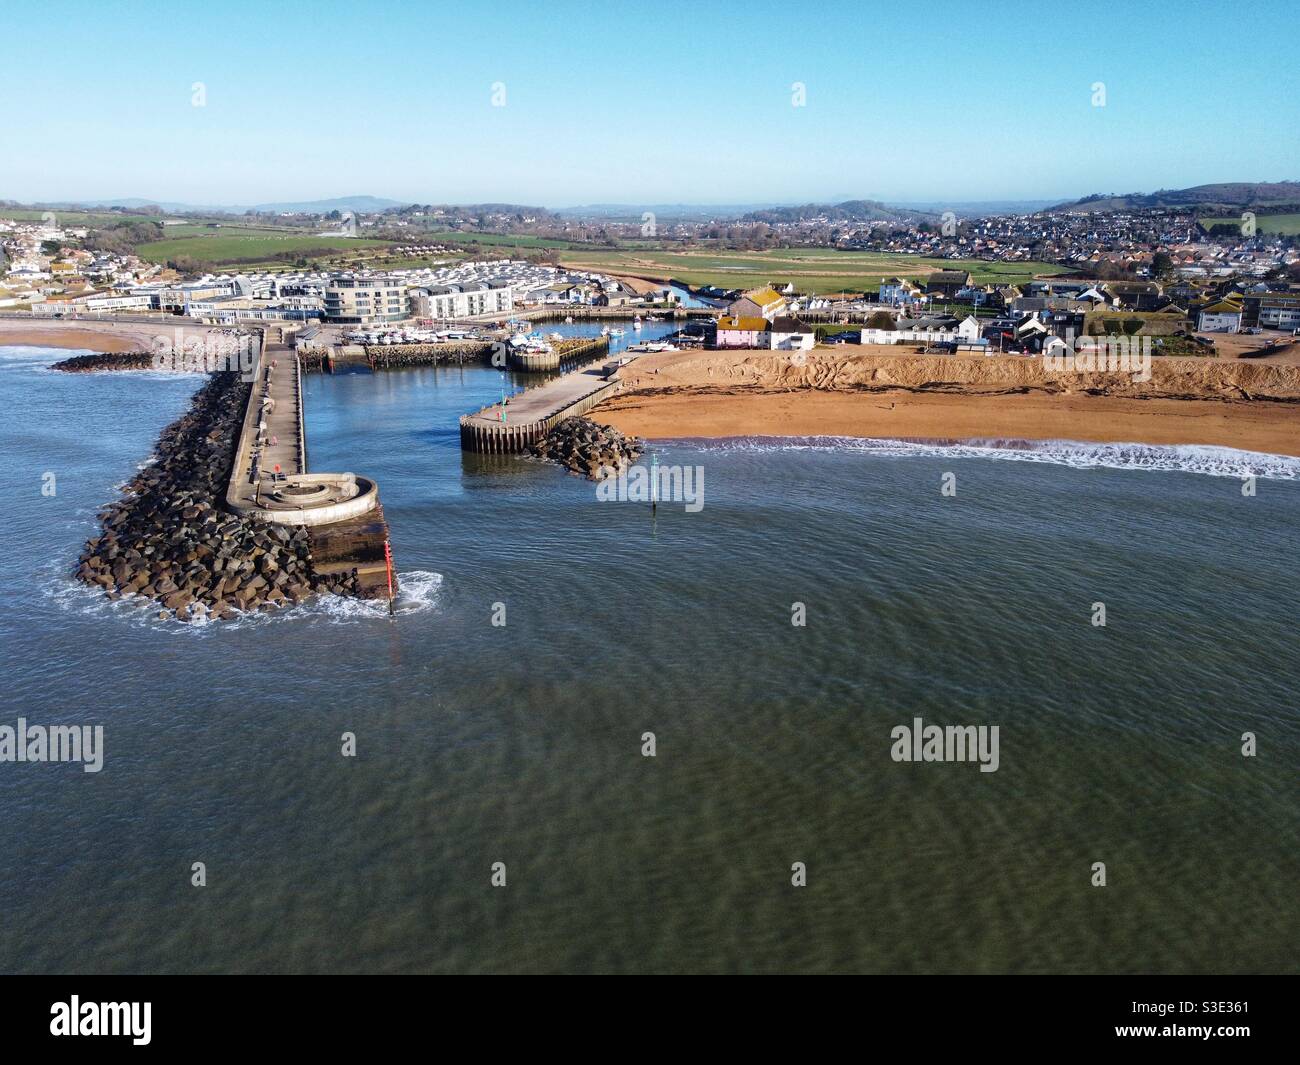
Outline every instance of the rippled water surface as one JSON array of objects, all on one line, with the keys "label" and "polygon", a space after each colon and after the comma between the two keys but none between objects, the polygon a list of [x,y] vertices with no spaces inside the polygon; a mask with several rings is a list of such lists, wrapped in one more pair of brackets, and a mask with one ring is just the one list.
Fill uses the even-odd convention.
[{"label": "rippled water surface", "polygon": [[[335,601],[280,615],[200,628],[156,621],[149,610],[103,601],[68,578],[101,504],[112,499],[201,380],[148,374],[57,375],[45,369],[60,353],[0,348],[5,526],[0,624],[9,694],[0,722],[103,724],[105,769],[0,762],[0,971],[1296,971],[1300,722],[1296,589],[1300,493],[1295,461],[1212,449],[962,446],[836,441],[664,442],[658,461],[704,468],[705,508],[597,501],[594,486],[538,462],[462,456],[455,416],[499,397],[501,375],[475,366],[307,379],[311,465],[378,479],[404,584],[396,621],[382,607]],[[927,723],[1000,726],[1000,768],[893,762],[890,730],[919,716]],[[790,886],[793,862],[807,863],[808,887]],[[357,758],[340,757],[341,734],[356,733]],[[1258,735],[1258,757],[1240,756],[1245,731]],[[492,863],[506,863],[507,887],[489,885]],[[190,886],[194,861],[206,863],[208,886]],[[1090,886],[1093,862],[1106,863],[1107,887]],[[1242,473],[1259,475],[1255,497],[1241,494]],[[657,757],[640,755],[646,731],[656,734]],[[943,474],[956,474],[956,496],[940,495]],[[56,474],[57,495],[41,494],[44,473]]]}]

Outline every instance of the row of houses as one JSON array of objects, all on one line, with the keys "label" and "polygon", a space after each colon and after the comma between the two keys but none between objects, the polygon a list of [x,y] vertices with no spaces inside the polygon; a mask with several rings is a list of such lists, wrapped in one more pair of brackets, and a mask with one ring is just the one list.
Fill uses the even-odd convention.
[{"label": "row of houses", "polygon": [[769,350],[808,350],[816,345],[815,329],[787,312],[790,300],[786,296],[769,287],[742,293],[729,301],[724,313],[720,314],[716,323],[715,346],[719,348],[745,348]]},{"label": "row of houses", "polygon": [[944,316],[933,316],[913,319],[899,317],[891,326],[879,327],[864,327],[860,334],[860,344],[893,344],[906,343],[932,345],[947,344],[975,344],[981,337],[981,324],[974,316],[968,316],[960,320]]}]

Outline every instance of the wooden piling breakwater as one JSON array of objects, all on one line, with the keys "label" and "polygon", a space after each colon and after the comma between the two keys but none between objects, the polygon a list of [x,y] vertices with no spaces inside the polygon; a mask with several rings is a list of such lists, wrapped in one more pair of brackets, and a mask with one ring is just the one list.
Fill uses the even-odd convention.
[{"label": "wooden piling breakwater", "polygon": [[367,361],[373,370],[390,369],[436,365],[458,365],[489,361],[495,344],[489,341],[452,341],[442,343],[371,345],[365,347]]},{"label": "wooden piling breakwater", "polygon": [[556,350],[552,349],[545,351],[511,350],[506,358],[510,367],[521,372],[530,373],[557,372],[561,367],[561,354]]},{"label": "wooden piling breakwater", "polygon": [[300,348],[297,352],[297,361],[302,371],[309,372],[325,372],[331,370],[330,364],[331,358],[329,349],[317,347],[318,348]]},{"label": "wooden piling breakwater", "polygon": [[554,348],[559,356],[561,368],[568,366],[575,366],[579,363],[607,357],[609,353],[610,339],[607,335],[594,338],[570,338],[552,343]]},{"label": "wooden piling breakwater", "polygon": [[511,367],[522,372],[549,372],[573,368],[582,363],[608,356],[610,342],[608,336],[593,337],[572,337],[550,342],[550,350],[545,352],[535,352],[511,349],[508,355],[508,361]]}]

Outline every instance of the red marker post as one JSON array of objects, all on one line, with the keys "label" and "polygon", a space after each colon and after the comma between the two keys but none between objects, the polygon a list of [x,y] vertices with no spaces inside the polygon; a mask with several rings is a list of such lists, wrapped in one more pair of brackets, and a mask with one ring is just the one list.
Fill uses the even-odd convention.
[{"label": "red marker post", "polygon": [[390,616],[395,616],[395,611],[393,585],[393,576],[392,555],[389,541],[386,539],[384,543],[384,548],[387,573],[389,608]]}]

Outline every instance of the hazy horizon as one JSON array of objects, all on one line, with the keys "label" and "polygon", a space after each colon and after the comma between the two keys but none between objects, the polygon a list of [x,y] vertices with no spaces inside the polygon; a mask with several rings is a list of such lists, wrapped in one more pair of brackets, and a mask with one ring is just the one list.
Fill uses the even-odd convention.
[{"label": "hazy horizon", "polygon": [[[876,201],[877,197],[843,194],[826,197],[801,197],[779,200],[762,200],[747,202],[721,200],[713,201],[636,202],[604,201],[581,203],[548,204],[525,200],[481,200],[443,201],[426,198],[400,199],[373,193],[337,193],[320,196],[294,196],[282,199],[263,199],[247,203],[189,203],[172,196],[149,197],[88,195],[53,198],[20,198],[0,194],[0,202],[9,201],[26,205],[71,205],[92,208],[121,206],[128,209],[143,206],[183,209],[242,209],[290,204],[326,204],[340,201],[365,199],[385,202],[389,207],[422,204],[445,206],[469,206],[487,203],[499,203],[537,208],[557,213],[591,210],[662,208],[758,210],[821,203],[833,205],[853,201]],[[1080,198],[1072,197],[1040,197],[1016,199],[1004,197],[963,201],[903,200],[878,201],[894,207],[923,209],[943,203],[951,207],[979,206],[993,203],[1016,204],[1055,204]],[[1124,190],[1130,192],[1152,190]]]},{"label": "hazy horizon", "polygon": [[[725,206],[871,199],[900,204],[1070,200],[1096,193],[1126,193],[1226,181],[1294,180],[1300,153],[1300,81],[1281,33],[1252,40],[1250,54],[1229,61],[1214,8],[1176,21],[1121,5],[1093,5],[1074,52],[1059,33],[1040,58],[1013,47],[1007,33],[1025,26],[1019,7],[955,2],[933,8],[919,28],[915,15],[832,3],[803,16],[772,2],[669,22],[632,11],[505,3],[483,12],[451,7],[261,5],[237,1],[175,17],[166,4],[134,4],[132,16],[81,1],[64,5],[58,34],[34,33],[9,54],[9,84],[39,88],[40,106],[15,108],[7,120],[0,197],[30,202],[128,198],[214,205],[307,201],[363,194],[419,203],[517,203],[558,208],[599,204]],[[1259,25],[1285,21],[1287,6],[1268,2],[1257,8]],[[1232,147],[1225,155],[1223,122],[1230,118]]]}]

